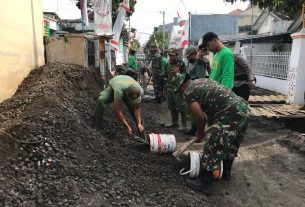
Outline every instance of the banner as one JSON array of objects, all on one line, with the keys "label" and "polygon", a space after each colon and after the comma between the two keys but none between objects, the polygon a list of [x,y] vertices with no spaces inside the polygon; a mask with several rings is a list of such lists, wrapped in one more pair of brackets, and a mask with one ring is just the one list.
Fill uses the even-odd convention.
[{"label": "banner", "polygon": [[120,36],[124,22],[126,16],[126,12],[129,12],[129,0],[124,0],[122,4],[120,6],[119,12],[117,16],[116,20],[113,27],[113,31],[114,35],[112,41],[111,39],[111,44],[115,49],[117,52],[119,49],[119,42]]},{"label": "banner", "polygon": [[184,48],[188,46],[189,30],[189,22],[188,19],[185,23],[182,34],[181,41],[177,48]]},{"label": "banner", "polygon": [[112,26],[112,0],[95,0],[94,3],[94,17],[95,31],[95,35],[102,36],[109,36],[113,35]]}]

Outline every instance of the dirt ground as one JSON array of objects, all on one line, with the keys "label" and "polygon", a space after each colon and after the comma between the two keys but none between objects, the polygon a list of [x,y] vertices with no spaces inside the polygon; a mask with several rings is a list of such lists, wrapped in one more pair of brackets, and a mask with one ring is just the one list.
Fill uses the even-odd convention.
[{"label": "dirt ground", "polygon": [[[183,165],[169,154],[161,155],[150,153],[147,147],[136,142],[127,136],[110,109],[106,112],[104,121],[98,125],[93,124],[92,117],[97,97],[101,89],[100,81],[94,71],[73,65],[53,64],[34,70],[22,83],[13,97],[0,104],[0,206],[209,206],[304,206],[305,196],[304,137],[299,133],[290,130],[278,121],[252,118],[245,139],[233,168],[233,177],[230,182],[220,181],[216,182],[213,196],[208,197],[201,193],[193,191],[185,185],[184,178],[178,174]],[[143,102],[143,117],[147,132],[174,133],[180,143],[189,138],[178,132],[164,129],[164,124],[170,120],[165,101],[162,105]],[[25,144],[18,142],[14,138],[19,140],[38,143]]]}]

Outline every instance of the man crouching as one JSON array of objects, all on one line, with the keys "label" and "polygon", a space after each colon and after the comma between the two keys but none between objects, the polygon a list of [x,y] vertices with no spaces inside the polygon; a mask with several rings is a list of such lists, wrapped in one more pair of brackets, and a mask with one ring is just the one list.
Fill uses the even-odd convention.
[{"label": "man crouching", "polygon": [[124,75],[120,75],[113,78],[109,81],[109,86],[104,90],[100,93],[95,111],[95,120],[98,124],[102,120],[104,112],[108,105],[112,103],[113,108],[116,115],[120,122],[125,128],[128,134],[130,135],[132,134],[132,130],[130,126],[122,113],[123,103],[126,105],[129,111],[133,117],[140,132],[144,132],[144,128],[141,121],[141,114],[140,109],[141,97],[143,94],[143,90],[139,84],[139,83],[129,76]]},{"label": "man crouching", "polygon": [[[198,179],[187,179],[188,186],[196,190],[202,191],[207,194],[211,194],[213,181],[215,178],[218,179],[222,176],[223,180],[230,180],[231,176],[231,168],[238,151],[240,144],[244,137],[247,127],[250,111],[247,103],[228,89],[216,82],[208,79],[203,79],[191,80],[189,74],[182,74],[178,73],[173,80],[173,85],[175,85],[175,91],[182,94],[186,102],[190,107],[191,111],[196,118],[197,124],[197,129],[196,136],[197,142],[201,142],[204,138],[203,155],[201,161],[200,173]],[[210,126],[211,130],[205,134],[204,130],[207,123]],[[223,173],[221,170],[223,164]]]}]

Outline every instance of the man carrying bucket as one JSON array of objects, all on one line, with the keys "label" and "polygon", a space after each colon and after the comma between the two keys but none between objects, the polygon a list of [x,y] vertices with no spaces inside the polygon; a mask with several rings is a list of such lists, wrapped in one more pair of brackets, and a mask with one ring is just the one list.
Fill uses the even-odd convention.
[{"label": "man carrying bucket", "polygon": [[[191,80],[189,75],[177,73],[172,83],[175,87],[175,91],[183,95],[186,102],[190,107],[191,110],[197,121],[197,129],[196,136],[197,142],[201,142],[203,138],[205,142],[203,149],[203,157],[202,155],[199,177],[196,179],[187,179],[187,185],[196,190],[202,191],[208,194],[212,194],[212,185],[214,178],[218,179],[222,176],[223,180],[230,180],[231,176],[231,168],[235,157],[236,157],[240,144],[245,134],[247,127],[248,119],[250,115],[250,111],[247,103],[228,89],[216,82],[209,79],[203,79]],[[210,126],[208,132],[205,134],[204,130],[207,123]],[[221,170],[223,162],[223,173]]]},{"label": "man carrying bucket", "polygon": [[110,103],[112,103],[113,108],[117,117],[121,123],[126,129],[127,133],[130,135],[132,134],[132,130],[130,126],[127,122],[122,112],[123,104],[124,103],[133,117],[140,132],[144,132],[144,128],[141,121],[140,105],[141,101],[141,97],[143,94],[143,90],[139,84],[139,83],[129,76],[124,75],[120,75],[113,78],[109,81],[109,86],[104,90],[100,93],[95,111],[95,120],[97,123],[101,121],[105,110]]}]

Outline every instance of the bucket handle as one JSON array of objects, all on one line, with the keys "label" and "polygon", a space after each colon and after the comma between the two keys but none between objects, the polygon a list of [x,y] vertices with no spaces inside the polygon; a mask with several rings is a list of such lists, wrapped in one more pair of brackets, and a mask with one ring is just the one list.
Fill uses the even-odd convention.
[{"label": "bucket handle", "polygon": [[181,175],[185,175],[195,170],[196,169],[192,169],[188,171],[184,172],[182,172],[186,169],[184,168],[180,170],[179,174]]}]

